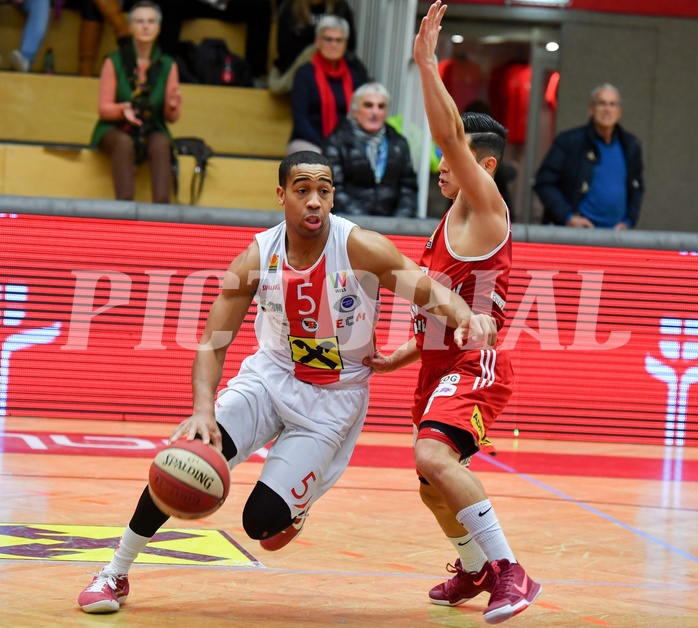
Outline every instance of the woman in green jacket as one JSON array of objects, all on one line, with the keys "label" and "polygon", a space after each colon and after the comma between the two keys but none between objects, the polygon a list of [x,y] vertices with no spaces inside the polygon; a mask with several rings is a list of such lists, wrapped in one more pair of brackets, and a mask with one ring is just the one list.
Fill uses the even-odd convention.
[{"label": "woman in green jacket", "polygon": [[115,194],[117,200],[133,200],[135,192],[135,167],[146,161],[150,162],[153,203],[169,203],[172,188],[171,147],[172,139],[166,123],[174,123],[180,116],[182,99],[177,66],[172,58],[162,53],[156,43],[160,30],[162,15],[159,6],[149,0],[135,3],[129,13],[131,39],[124,42],[117,51],[108,55],[104,62],[100,76],[98,109],[100,118],[93,133],[91,144],[111,157]]}]

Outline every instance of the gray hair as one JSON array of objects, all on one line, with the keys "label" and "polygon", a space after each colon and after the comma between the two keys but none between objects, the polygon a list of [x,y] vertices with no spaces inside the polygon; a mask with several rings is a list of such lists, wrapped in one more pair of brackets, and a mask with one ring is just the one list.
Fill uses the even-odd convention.
[{"label": "gray hair", "polygon": [[138,9],[145,8],[149,8],[155,11],[159,25],[162,21],[162,12],[158,4],[149,0],[142,0],[135,3],[129,11],[128,14],[128,21],[130,25],[133,21],[134,12]]},{"label": "gray hair", "polygon": [[383,98],[386,103],[386,109],[389,108],[391,99],[388,90],[381,83],[375,82],[370,82],[362,85],[354,91],[351,102],[351,110],[352,112],[356,111],[359,107],[360,102],[362,98],[368,95],[376,95]]},{"label": "gray hair", "polygon": [[599,93],[605,89],[609,89],[613,91],[617,94],[618,100],[619,105],[622,105],[622,97],[619,89],[613,85],[609,83],[603,83],[593,88],[590,94],[590,102],[594,103]]},{"label": "gray hair", "polygon": [[343,18],[333,15],[327,15],[318,22],[315,31],[316,37],[320,37],[325,30],[332,29],[341,30],[345,38],[348,39],[350,35],[350,27],[348,22]]}]

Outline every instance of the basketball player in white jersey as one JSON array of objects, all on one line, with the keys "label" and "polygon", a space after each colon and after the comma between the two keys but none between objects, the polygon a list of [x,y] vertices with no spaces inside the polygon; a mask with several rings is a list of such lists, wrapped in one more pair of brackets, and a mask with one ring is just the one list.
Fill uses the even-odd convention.
[{"label": "basketball player in white jersey", "polygon": [[[300,532],[308,510],[339,478],[348,464],[367,412],[369,367],[362,362],[374,353],[374,334],[379,310],[378,293],[380,285],[442,317],[455,329],[454,343],[476,342],[487,348],[496,344],[497,328],[490,315],[473,315],[463,299],[423,273],[417,265],[401,254],[388,239],[331,214],[334,190],[331,166],[324,156],[310,151],[289,155],[279,166],[278,202],[285,208],[285,221],[261,234],[229,265],[221,292],[211,307],[192,370],[193,414],[175,429],[170,440],[199,438],[221,449],[231,469],[272,441],[262,472],[245,505],[242,518],[246,533],[270,551],[283,547]],[[128,572],[134,560],[168,518],[154,503],[146,487],[110,561],[79,596],[78,604],[87,613],[116,612],[129,594]],[[236,336],[253,300],[258,304],[255,329],[260,349],[244,360],[236,377],[216,396],[228,347]]]},{"label": "basketball player in white jersey", "polygon": [[[507,352],[495,347],[464,351],[452,341],[442,325],[427,313],[413,308],[414,338],[389,356],[378,354],[365,362],[379,372],[391,372],[421,358],[422,362],[412,412],[415,431],[415,458],[421,497],[460,556],[448,570],[456,575],[428,592],[432,603],[456,607],[483,592],[491,594],[483,615],[487,624],[500,623],[525,610],[541,592],[541,586],[530,579],[514,556],[480,480],[467,467],[472,454],[492,448],[486,432],[506,406],[512,391],[513,373]],[[504,150],[507,130],[487,115],[472,113],[461,115],[439,76],[435,51],[446,6],[436,0],[423,20],[414,44],[414,57],[420,72],[426,112],[434,140],[444,153],[439,167],[441,192],[454,202],[426,245],[419,265],[462,296],[475,312],[493,314],[499,330],[503,327],[512,256],[511,230],[508,210],[493,180]]]}]

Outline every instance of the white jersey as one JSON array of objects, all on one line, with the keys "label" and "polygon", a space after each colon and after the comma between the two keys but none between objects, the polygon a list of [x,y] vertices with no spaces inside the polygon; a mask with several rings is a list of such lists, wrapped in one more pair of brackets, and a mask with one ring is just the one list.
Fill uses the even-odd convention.
[{"label": "white jersey", "polygon": [[258,307],[255,329],[260,348],[270,359],[302,381],[321,386],[349,385],[366,382],[372,371],[361,362],[373,354],[374,333],[379,311],[378,280],[367,274],[357,276],[351,266],[346,247],[349,234],[357,226],[346,219],[329,214],[330,225],[327,243],[318,260],[309,268],[294,270],[287,261],[285,222],[255,236],[260,250],[260,282],[255,297]]}]

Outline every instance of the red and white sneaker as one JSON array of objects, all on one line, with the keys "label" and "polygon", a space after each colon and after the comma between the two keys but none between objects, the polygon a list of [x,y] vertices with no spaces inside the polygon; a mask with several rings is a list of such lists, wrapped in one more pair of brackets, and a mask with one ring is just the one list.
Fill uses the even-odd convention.
[{"label": "red and white sneaker", "polygon": [[449,580],[436,586],[429,591],[429,598],[432,603],[440,605],[456,606],[466,602],[483,592],[491,592],[491,579],[490,575],[491,569],[489,563],[485,563],[479,572],[472,572],[464,571],[460,558],[453,564],[448,564],[446,568],[448,572],[456,574]]},{"label": "red and white sneaker", "polygon": [[307,514],[303,513],[294,519],[291,525],[279,533],[268,538],[260,540],[260,544],[262,548],[268,551],[276,551],[286,546],[295,538],[299,536],[302,531]]},{"label": "red and white sneaker", "polygon": [[483,613],[484,620],[489,624],[501,623],[522,612],[535,600],[542,591],[542,587],[528,576],[520,564],[515,562],[511,563],[507,558],[491,562],[491,570],[492,590],[488,606]]},{"label": "red and white sneaker", "polygon": [[128,574],[117,574],[110,566],[105,566],[93,579],[92,583],[79,594],[78,603],[82,610],[88,613],[106,613],[118,611],[120,607],[126,600],[129,593]]}]

